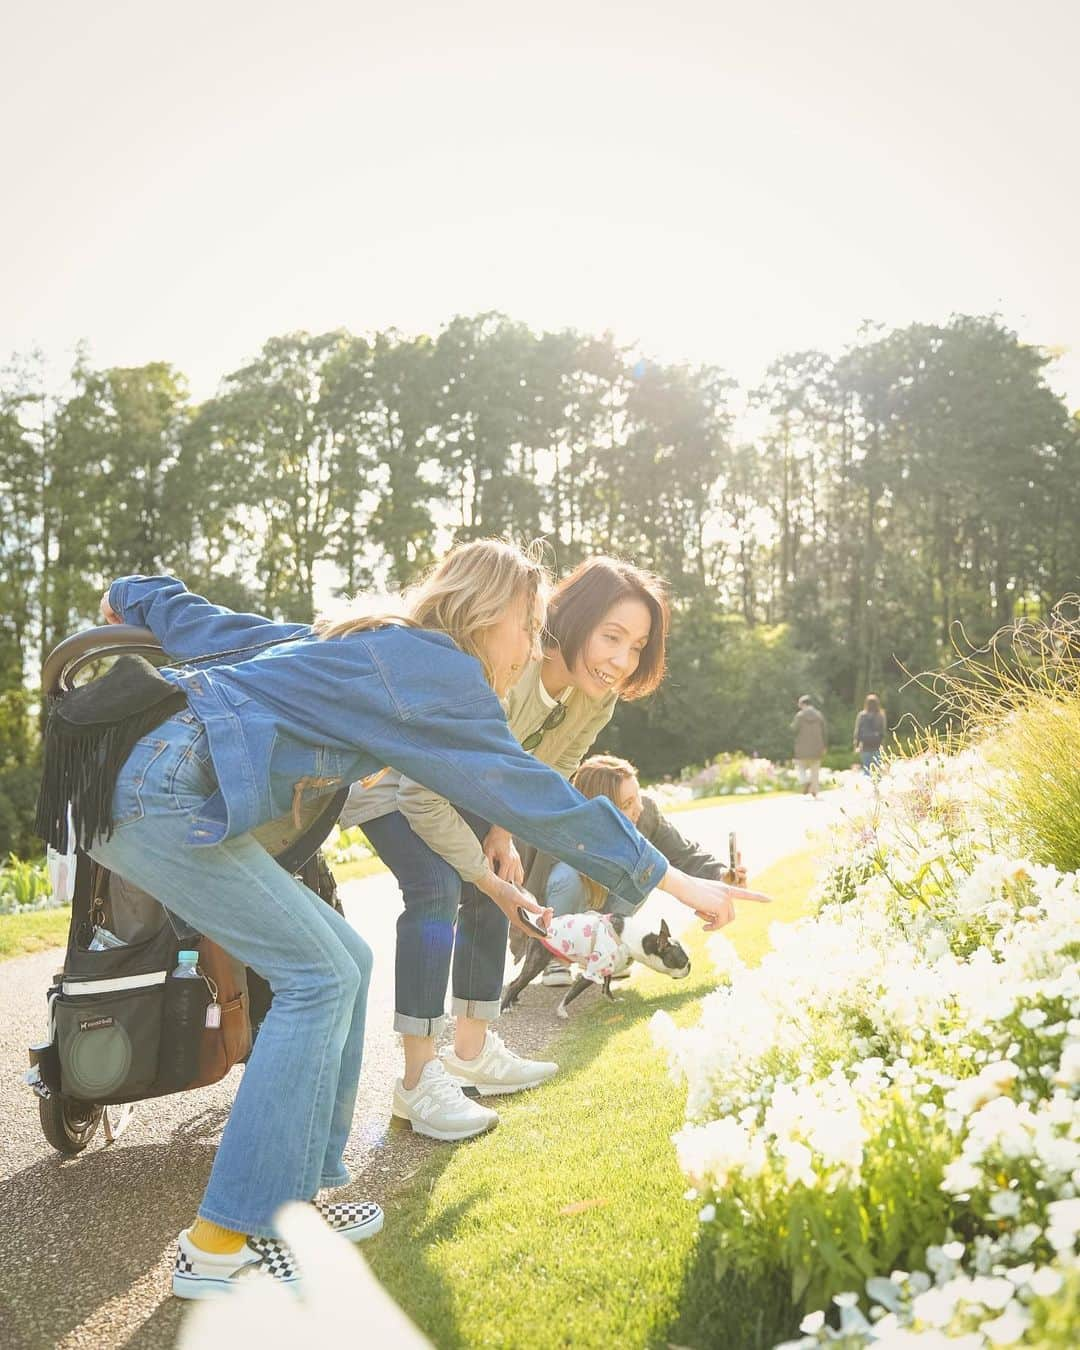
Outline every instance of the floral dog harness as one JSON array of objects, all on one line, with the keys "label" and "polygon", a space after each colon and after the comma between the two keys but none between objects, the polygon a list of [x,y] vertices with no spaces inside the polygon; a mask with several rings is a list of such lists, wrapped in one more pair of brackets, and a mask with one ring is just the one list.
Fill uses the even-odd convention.
[{"label": "floral dog harness", "polygon": [[612,925],[609,917],[593,910],[579,914],[569,914],[555,917],[549,925],[546,938],[541,940],[551,953],[564,961],[581,966],[584,975],[590,980],[599,983],[623,968],[627,963],[627,950]]}]

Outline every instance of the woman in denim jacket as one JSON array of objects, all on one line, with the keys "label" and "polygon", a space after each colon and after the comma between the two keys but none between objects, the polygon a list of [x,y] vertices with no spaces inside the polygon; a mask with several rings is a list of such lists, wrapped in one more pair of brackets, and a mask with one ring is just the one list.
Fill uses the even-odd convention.
[{"label": "woman in denim jacket", "polygon": [[[99,863],[152,893],[176,914],[267,978],[275,997],[241,1082],[195,1223],[180,1236],[172,1287],[184,1297],[206,1297],[254,1263],[285,1282],[297,1278],[290,1254],[274,1236],[273,1217],[282,1204],[349,1181],[343,1162],[361,1062],[371,951],[345,920],[285,873],[249,833],[307,799],[391,766],[584,870],[633,904],[658,884],[720,926],[734,917],[730,891],[675,872],[608,801],[585,802],[560,776],[523,751],[511,735],[494,688],[534,654],[536,626],[542,615],[541,570],[518,551],[492,545],[499,567],[469,577],[469,585],[499,586],[504,620],[487,632],[453,640],[453,604],[393,621],[356,618],[313,628],[230,612],[188,592],[174,577],[125,577],[113,583],[101,605],[106,620],[147,626],[177,663],[218,649],[232,652],[231,663],[163,673],[187,694],[188,706],[136,743],[120,775],[113,802],[114,831],[90,849]],[[331,1225],[355,1241],[381,1228],[382,1214],[374,1205],[323,1206]],[[509,883],[492,898],[509,912],[525,900]]]}]

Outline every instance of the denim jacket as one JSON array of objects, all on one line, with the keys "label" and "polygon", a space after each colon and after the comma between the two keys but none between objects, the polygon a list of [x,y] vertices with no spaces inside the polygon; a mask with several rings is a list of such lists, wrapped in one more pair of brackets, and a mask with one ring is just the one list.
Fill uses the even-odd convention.
[{"label": "denim jacket", "polygon": [[[304,625],[281,623],[215,606],[170,577],[128,576],[112,583],[108,603],[125,622],[149,628],[177,665],[162,672],[186,691],[191,707],[205,726],[219,788],[191,818],[188,840],[193,845],[212,845],[291,811],[298,792],[325,793],[389,766],[569,863],[636,906],[663,877],[668,863],[606,798],[586,800],[557,773],[523,750],[508,729],[505,713],[476,659],[463,653],[444,633],[392,625],[323,641]],[[179,663],[221,652],[220,662],[186,669]]]}]

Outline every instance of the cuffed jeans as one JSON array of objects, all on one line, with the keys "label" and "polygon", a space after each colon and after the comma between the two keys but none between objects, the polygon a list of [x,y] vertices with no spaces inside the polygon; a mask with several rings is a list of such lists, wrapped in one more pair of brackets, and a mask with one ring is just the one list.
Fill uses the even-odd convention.
[{"label": "cuffed jeans", "polygon": [[114,798],[115,831],[108,841],[98,840],[90,851],[98,862],[154,895],[178,916],[266,978],[275,996],[245,1069],[199,1211],[201,1218],[253,1236],[273,1236],[273,1215],[288,1200],[312,1200],[321,1186],[343,1185],[349,1178],[342,1159],[352,1120],[363,1049],[365,1009],[372,962],[371,949],[341,916],[283,870],[249,833],[206,848],[187,844],[189,817],[217,788],[205,733],[192,712],[182,710],[136,744],[121,773]]},{"label": "cuffed jeans", "polygon": [[[430,1036],[440,1033],[445,1023],[445,998],[453,954],[453,1013],[489,1021],[499,1015],[509,921],[494,903],[468,883],[463,883],[455,870],[416,835],[403,815],[396,811],[363,823],[364,834],[399,882],[405,907],[397,922],[395,1029],[405,1035]],[[486,833],[487,825],[468,815],[464,816],[479,832]]]}]

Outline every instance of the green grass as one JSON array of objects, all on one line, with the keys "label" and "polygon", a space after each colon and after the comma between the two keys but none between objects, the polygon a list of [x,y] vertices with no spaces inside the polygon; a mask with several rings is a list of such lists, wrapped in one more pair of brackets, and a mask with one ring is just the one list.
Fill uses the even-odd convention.
[{"label": "green grass", "polygon": [[71,910],[66,906],[62,908],[0,915],[0,961],[9,959],[66,944]]},{"label": "green grass", "polygon": [[380,858],[374,852],[371,856],[352,862],[333,866],[334,877],[339,884],[349,881],[359,880],[388,870]]},{"label": "green grass", "polygon": [[[655,974],[636,979],[613,1008],[592,997],[549,1048],[562,1072],[541,1091],[499,1101],[501,1124],[493,1133],[470,1143],[440,1150],[394,1196],[388,1230],[368,1251],[377,1274],[438,1347],[667,1346],[752,1347],[782,1337],[784,1300],[768,1276],[751,1288],[717,1283],[710,1252],[699,1250],[695,1207],[682,1199],[686,1187],[669,1138],[683,1122],[685,1092],[673,1086],[648,1034],[648,1019],[661,1007],[681,1022],[696,1018],[698,1001],[715,982],[698,929],[688,939],[694,961],[692,976],[677,984]],[[745,905],[729,933],[746,960],[757,960],[768,945],[767,925],[803,914],[814,871],[813,855],[805,852],[779,863],[756,880],[777,902],[770,907]]]}]

